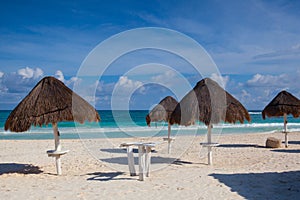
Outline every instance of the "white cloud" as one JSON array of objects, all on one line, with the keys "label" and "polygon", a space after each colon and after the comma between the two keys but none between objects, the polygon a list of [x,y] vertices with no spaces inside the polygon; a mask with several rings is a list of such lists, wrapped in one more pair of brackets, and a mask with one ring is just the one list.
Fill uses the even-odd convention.
[{"label": "white cloud", "polygon": [[121,109],[119,110],[129,109],[131,98],[135,95],[139,94],[143,94],[145,90],[145,87],[144,87],[142,82],[140,81],[130,79],[126,76],[121,76],[118,81],[115,85],[114,89],[111,96],[111,103],[112,109]]},{"label": "white cloud", "polygon": [[81,80],[77,77],[72,77],[70,80],[70,82],[77,82]]},{"label": "white cloud", "polygon": [[23,79],[31,79],[31,78],[35,79],[39,78],[43,76],[43,70],[39,68],[34,69],[27,67],[25,68],[19,69],[17,73],[18,73],[18,75],[22,76]]},{"label": "white cloud", "polygon": [[248,103],[253,101],[251,100],[253,99],[251,93],[249,92],[245,89],[240,89],[242,90],[238,92],[240,93],[234,95],[244,106],[248,105],[252,105]]},{"label": "white cloud", "polygon": [[234,95],[249,109],[263,109],[281,90],[286,90],[298,97],[300,94],[299,90],[298,81],[300,78],[300,70],[299,70],[292,74],[288,74],[286,73],[277,75],[261,74],[256,74],[247,80],[241,83],[233,85],[230,84],[230,89],[234,89]]},{"label": "white cloud", "polygon": [[225,88],[229,80],[229,76],[225,76],[219,75],[215,73],[213,73],[210,78],[218,83],[220,86]]},{"label": "white cloud", "polygon": [[261,59],[270,60],[274,59],[293,58],[298,60],[299,59],[300,49],[300,44],[295,44],[293,46],[283,50],[277,50],[270,52],[257,55],[252,58],[255,59]]},{"label": "white cloud", "polygon": [[103,81],[97,81],[95,84],[96,88],[96,92],[99,93],[99,94],[104,96],[105,95],[110,95],[112,92],[115,86],[115,83],[106,83]]},{"label": "white cloud", "polygon": [[251,94],[249,93],[244,89],[242,91],[242,97],[245,98],[251,97]]},{"label": "white cloud", "polygon": [[61,70],[57,70],[59,71],[56,71],[55,76],[57,79],[63,82],[70,87],[73,87],[75,83],[77,83],[82,80],[77,77],[72,77],[69,79],[65,79],[65,77],[62,71]]},{"label": "white cloud", "polygon": [[0,92],[2,95],[6,100],[5,104],[7,105],[11,105],[15,106],[34,86],[40,79],[43,75],[43,71],[39,68],[35,68],[25,67],[27,68],[22,68],[18,70],[16,70],[16,72],[5,73],[1,72],[0,87]]},{"label": "white cloud", "polygon": [[300,50],[300,43],[298,43],[294,45],[290,48],[292,49],[295,50]]},{"label": "white cloud", "polygon": [[265,87],[267,86],[286,87],[291,84],[290,83],[291,78],[289,75],[285,74],[277,75],[278,76],[272,75],[267,75],[257,74],[253,76],[252,79],[248,80],[247,83],[248,86],[256,86]]},{"label": "white cloud", "polygon": [[93,86],[96,87],[96,91],[98,92],[102,92],[103,90],[103,84],[104,84],[102,80],[101,82],[98,80],[97,79]]},{"label": "white cloud", "polygon": [[59,80],[65,83],[68,87],[72,88],[74,85],[74,84],[79,82],[80,81],[82,80],[77,77],[72,77],[69,79],[65,79],[65,77],[62,71],[61,70],[57,70],[55,74],[55,77]]},{"label": "white cloud", "polygon": [[4,73],[0,71],[0,78],[2,78],[4,74]]},{"label": "white cloud", "polygon": [[117,89],[118,87],[118,91],[122,91],[126,93],[130,93],[133,92],[138,89],[142,92],[143,90],[143,83],[139,81],[135,81],[130,79],[129,80],[127,76],[121,76],[119,79],[119,80],[115,86]]},{"label": "white cloud", "polygon": [[[194,84],[191,84],[196,81],[192,81],[188,79],[191,77],[185,76],[176,70],[170,69],[172,70],[167,70],[158,75],[151,77],[152,84],[153,83],[159,85],[156,89],[161,92],[162,95],[168,91],[172,92],[176,97],[178,99],[180,99],[184,97],[188,91],[190,91],[194,86]],[[197,81],[199,80],[198,78],[200,77],[196,76]]]},{"label": "white cloud", "polygon": [[59,80],[63,82],[65,82],[65,79],[62,71],[61,70],[57,70],[55,74],[55,77]]},{"label": "white cloud", "polygon": [[155,83],[161,84],[165,86],[170,87],[175,84],[174,83],[174,82],[178,77],[175,71],[171,70],[167,70],[169,71],[166,71],[162,74],[157,75],[152,77],[151,80]]},{"label": "white cloud", "polygon": [[168,25],[166,21],[162,20],[162,19],[155,16],[155,15],[143,13],[136,13],[138,17],[145,21],[150,22],[148,23],[159,24],[160,26],[164,25],[166,26]]}]

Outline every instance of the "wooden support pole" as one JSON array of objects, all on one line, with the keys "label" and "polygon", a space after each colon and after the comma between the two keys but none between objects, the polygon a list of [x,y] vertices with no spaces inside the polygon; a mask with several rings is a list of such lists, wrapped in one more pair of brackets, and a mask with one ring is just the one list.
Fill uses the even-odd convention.
[{"label": "wooden support pole", "polygon": [[284,113],[284,132],[287,132],[287,115],[288,114]]},{"label": "wooden support pole", "polygon": [[288,139],[287,124],[287,115],[288,114],[284,113],[284,127],[285,141],[285,146],[287,149],[288,145]]},{"label": "wooden support pole", "polygon": [[[209,144],[208,147],[208,165],[212,165],[212,148]],[[211,130],[212,126],[210,123],[208,126],[207,141],[207,143],[210,144],[212,143],[211,134]]]},{"label": "wooden support pole", "polygon": [[171,132],[171,125],[169,121],[168,124],[168,154],[170,154],[171,150],[171,140],[170,136]]},{"label": "wooden support pole", "polygon": [[[61,146],[59,136],[60,138],[58,131],[57,123],[54,123],[52,124],[53,128],[55,143],[55,151],[61,151]],[[60,175],[62,174],[61,165],[60,155],[56,155],[55,157],[56,161],[56,166],[57,174]]]},{"label": "wooden support pole", "polygon": [[285,146],[287,149],[288,145],[288,133],[286,131],[285,136]]},{"label": "wooden support pole", "polygon": [[55,142],[55,151],[61,151],[61,147],[60,140],[59,136],[60,137],[58,132],[58,128],[56,123],[53,123],[52,126],[53,126],[53,130]]}]

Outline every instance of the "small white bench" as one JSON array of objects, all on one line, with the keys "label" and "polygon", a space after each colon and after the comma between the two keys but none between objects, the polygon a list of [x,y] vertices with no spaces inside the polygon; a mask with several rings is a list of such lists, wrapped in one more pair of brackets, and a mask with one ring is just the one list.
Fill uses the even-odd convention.
[{"label": "small white bench", "polygon": [[208,142],[206,143],[200,143],[201,146],[209,148],[208,149],[208,164],[211,165],[212,165],[212,148],[215,147],[219,146],[219,143]]},{"label": "small white bench", "polygon": [[150,173],[151,155],[151,151],[156,145],[156,143],[150,142],[130,142],[128,143],[123,143],[119,146],[122,147],[126,147],[127,149],[128,163],[130,174],[131,176],[135,176],[136,174],[134,163],[133,146],[137,146],[138,147],[139,157],[139,180],[142,181],[145,179],[145,176],[149,177]]},{"label": "small white bench", "polygon": [[57,174],[60,175],[62,174],[61,169],[61,165],[60,158],[63,154],[64,155],[70,151],[68,150],[59,150],[61,151],[53,150],[49,150],[47,151],[48,157],[55,157],[56,161],[56,164]]},{"label": "small white bench", "polygon": [[49,150],[47,151],[48,157],[55,157],[64,155],[70,151],[68,150],[59,151],[53,150]]}]

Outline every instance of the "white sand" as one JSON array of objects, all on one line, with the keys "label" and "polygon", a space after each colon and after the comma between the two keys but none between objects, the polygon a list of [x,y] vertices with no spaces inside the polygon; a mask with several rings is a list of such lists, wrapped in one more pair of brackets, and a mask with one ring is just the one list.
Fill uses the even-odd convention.
[{"label": "white sand", "polygon": [[[289,148],[270,149],[264,148],[265,142],[268,137],[272,136],[283,140],[284,136],[281,132],[272,134],[254,134],[224,135],[220,136],[218,142],[222,145],[213,149],[213,166],[207,166],[206,149],[200,149],[199,143],[204,140],[202,136],[193,139],[193,143],[188,145],[189,149],[180,149],[181,143],[185,141],[184,138],[176,138],[172,148],[172,154],[168,155],[164,153],[167,145],[166,143],[158,145],[157,152],[152,153],[153,159],[151,175],[142,182],[137,180],[137,176],[131,177],[128,172],[126,152],[119,149],[118,145],[125,141],[133,141],[129,139],[113,139],[108,142],[103,139],[91,140],[84,143],[80,140],[61,140],[63,147],[70,150],[68,154],[62,157],[62,176],[57,176],[54,159],[47,156],[45,152],[54,146],[53,140],[21,140],[17,141],[9,140],[0,140],[0,199],[139,199],[254,199],[299,199],[300,193],[300,133],[289,133],[290,144]],[[179,161],[172,164],[167,165],[171,160],[167,157],[176,157],[180,152],[184,152]],[[84,145],[88,145],[94,156],[88,152]],[[161,137],[153,140],[162,141]],[[187,136],[187,141],[192,141]]]}]

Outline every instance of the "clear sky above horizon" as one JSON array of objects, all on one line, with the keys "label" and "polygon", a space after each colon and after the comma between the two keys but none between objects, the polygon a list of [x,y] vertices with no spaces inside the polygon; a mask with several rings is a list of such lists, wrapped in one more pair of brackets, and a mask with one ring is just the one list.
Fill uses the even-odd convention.
[{"label": "clear sky above horizon", "polygon": [[[0,109],[13,109],[41,78],[45,76],[56,76],[72,89],[77,80],[76,75],[83,61],[98,44],[115,35],[131,29],[146,27],[160,27],[177,31],[196,41],[205,49],[216,64],[222,76],[217,78],[222,79],[226,90],[236,97],[249,109],[262,109],[280,90],[287,90],[299,98],[300,94],[300,2],[283,0],[268,1],[258,0],[201,1],[197,0],[161,1],[150,0],[114,1],[22,1],[0,1]],[[111,96],[115,86],[122,87],[123,95],[135,88],[131,101],[130,109],[148,109],[164,97],[173,93],[169,88],[152,85],[144,85],[143,80],[135,80],[125,74],[136,66],[145,63],[161,63],[165,65],[172,66],[180,73],[193,85],[201,79],[189,68],[184,60],[166,52],[147,50],[126,55],[115,61],[105,75],[97,83],[95,105],[97,109],[110,109]],[[166,85],[173,87],[179,84],[176,76],[170,72],[165,71],[150,80],[168,80]]]}]

